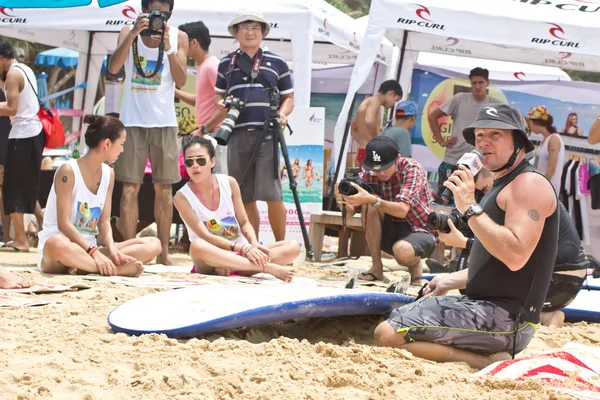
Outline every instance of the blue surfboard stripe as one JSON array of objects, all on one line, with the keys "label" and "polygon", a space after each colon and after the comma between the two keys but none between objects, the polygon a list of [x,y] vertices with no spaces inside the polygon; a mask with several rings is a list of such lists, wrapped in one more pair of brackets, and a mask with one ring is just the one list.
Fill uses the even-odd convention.
[{"label": "blue surfboard stripe", "polygon": [[112,323],[111,318],[112,313],[116,311],[118,307],[109,314],[108,322],[113,330],[133,335],[139,335],[153,333],[164,334],[171,338],[180,338],[200,335],[219,331],[272,322],[300,318],[329,317],[355,315],[382,314],[393,309],[414,301],[413,297],[400,294],[386,293],[369,293],[353,294],[349,293],[345,295],[329,296],[320,298],[283,303],[254,309],[201,323],[168,330],[138,330],[121,327]]}]

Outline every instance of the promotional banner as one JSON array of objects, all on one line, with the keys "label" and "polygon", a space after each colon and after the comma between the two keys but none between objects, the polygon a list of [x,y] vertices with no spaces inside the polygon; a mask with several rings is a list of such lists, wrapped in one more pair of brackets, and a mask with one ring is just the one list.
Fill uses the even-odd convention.
[{"label": "promotional banner", "polygon": [[[280,153],[279,166],[278,170],[282,185],[283,199],[287,211],[286,226],[286,239],[299,241],[303,247],[299,258],[304,258],[305,248],[299,220],[292,192],[289,186],[289,177],[293,174],[297,183],[297,193],[301,204],[302,212],[308,233],[311,213],[320,214],[322,210],[323,193],[324,159],[325,108],[320,107],[311,107],[309,108],[296,108],[288,118],[289,125],[293,131],[291,135],[288,128],[284,133],[292,168],[289,172],[285,166],[283,157]],[[269,222],[267,204],[263,202],[258,202],[258,206],[261,220],[259,240],[266,243],[273,242],[274,238]],[[265,179],[269,179],[270,171],[265,171]],[[312,246],[321,245],[312,243]]]},{"label": "promotional banner", "polygon": [[[492,81],[488,89],[489,95],[501,101],[513,105],[526,115],[533,106],[542,105],[546,106],[554,119],[554,125],[559,132],[569,132],[564,139],[565,144],[573,147],[592,148],[585,139],[591,126],[600,112],[600,84],[584,82],[550,81]],[[470,82],[467,77],[437,68],[428,68],[422,67],[414,70],[410,98],[418,103],[420,115],[412,132],[413,156],[429,171],[436,171],[444,155],[445,149],[434,141],[427,115],[458,93],[471,91]],[[447,139],[451,134],[452,120],[449,116],[439,119],[442,136]]]}]

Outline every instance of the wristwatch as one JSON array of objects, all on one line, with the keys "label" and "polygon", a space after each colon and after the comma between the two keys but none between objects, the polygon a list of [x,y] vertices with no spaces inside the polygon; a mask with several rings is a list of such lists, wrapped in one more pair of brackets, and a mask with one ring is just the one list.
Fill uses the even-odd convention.
[{"label": "wristwatch", "polygon": [[472,216],[477,215],[481,215],[484,211],[482,207],[477,203],[471,205],[465,212],[463,216],[464,216],[465,221],[468,221]]},{"label": "wristwatch", "polygon": [[376,203],[371,206],[375,209],[379,208],[379,207],[381,204],[381,198],[378,197]]},{"label": "wristwatch", "polygon": [[202,125],[200,129],[200,131],[204,134],[209,134],[210,136],[211,132],[206,126],[207,125]]}]

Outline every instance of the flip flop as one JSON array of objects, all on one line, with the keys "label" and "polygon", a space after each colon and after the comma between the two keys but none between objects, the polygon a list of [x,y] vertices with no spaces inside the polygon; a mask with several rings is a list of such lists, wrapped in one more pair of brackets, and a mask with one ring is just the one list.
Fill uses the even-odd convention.
[{"label": "flip flop", "polygon": [[358,275],[360,276],[373,278],[371,279],[359,279],[362,281],[370,282],[379,281],[383,281],[379,279],[372,273],[368,272],[363,272]]},{"label": "flip flop", "polygon": [[11,253],[28,253],[31,251],[28,249],[20,249],[9,243],[7,243],[0,247],[0,252]]}]

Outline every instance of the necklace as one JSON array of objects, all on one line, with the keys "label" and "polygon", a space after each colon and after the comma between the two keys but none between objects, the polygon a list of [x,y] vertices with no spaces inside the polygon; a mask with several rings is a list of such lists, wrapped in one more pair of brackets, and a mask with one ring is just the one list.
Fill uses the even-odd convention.
[{"label": "necklace", "polygon": [[[101,183],[102,167],[99,168],[100,173],[99,174],[97,173],[95,174],[90,171],[88,166],[86,164],[85,167],[84,171],[85,171],[87,175],[91,177],[93,181],[97,181],[97,182],[96,186],[99,187]],[[77,162],[80,167],[84,164],[83,162],[81,163]],[[96,176],[99,175],[98,177]]]},{"label": "necklace", "polygon": [[196,186],[194,182],[191,182],[191,185],[194,190],[199,197],[202,202],[210,211],[217,211],[213,208],[215,208],[215,197],[214,180],[212,174],[211,176],[211,185],[212,199],[212,203],[211,207],[209,207],[207,202],[202,195]]}]

